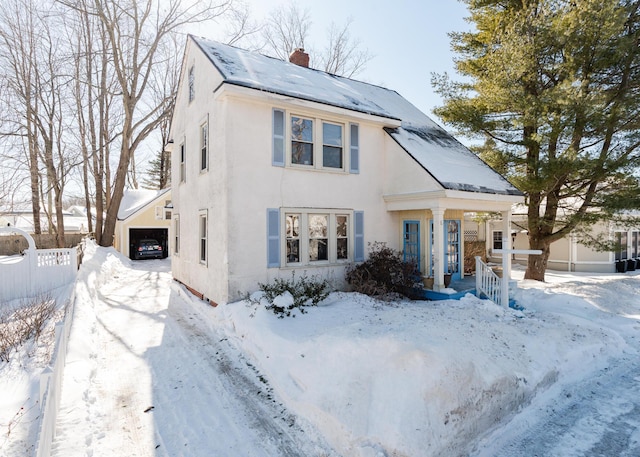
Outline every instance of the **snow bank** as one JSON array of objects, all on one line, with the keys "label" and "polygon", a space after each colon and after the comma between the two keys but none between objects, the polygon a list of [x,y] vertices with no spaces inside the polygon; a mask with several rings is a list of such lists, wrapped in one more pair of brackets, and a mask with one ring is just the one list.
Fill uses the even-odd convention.
[{"label": "snow bank", "polygon": [[[221,306],[216,311],[221,324],[242,350],[250,355],[287,406],[319,428],[338,452],[346,456],[389,455],[450,455],[467,453],[473,439],[516,410],[542,387],[546,387],[568,373],[575,375],[585,370],[585,361],[596,361],[603,351],[619,349],[624,342],[614,333],[590,324],[583,316],[561,324],[552,314],[506,310],[490,302],[468,295],[459,301],[380,303],[362,295],[334,293],[318,307],[288,319],[279,319],[264,308],[242,302]],[[537,291],[521,299],[529,304],[533,301],[572,301],[572,307],[581,299],[538,295],[543,292]]]}]

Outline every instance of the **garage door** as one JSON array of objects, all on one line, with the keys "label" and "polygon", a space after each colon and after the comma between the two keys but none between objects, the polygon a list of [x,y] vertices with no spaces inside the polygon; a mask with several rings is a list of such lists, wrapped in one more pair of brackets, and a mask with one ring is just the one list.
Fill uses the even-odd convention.
[{"label": "garage door", "polygon": [[134,254],[138,244],[141,239],[156,239],[163,248],[163,259],[168,256],[168,228],[133,228],[129,230],[129,258],[134,260]]}]

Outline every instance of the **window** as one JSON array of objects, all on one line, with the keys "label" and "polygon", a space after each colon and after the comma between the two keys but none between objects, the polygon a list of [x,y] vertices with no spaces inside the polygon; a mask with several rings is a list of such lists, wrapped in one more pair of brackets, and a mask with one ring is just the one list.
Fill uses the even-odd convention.
[{"label": "window", "polygon": [[199,259],[201,263],[206,264],[207,258],[207,216],[206,212],[201,212],[199,218],[199,238],[200,242],[199,251]]},{"label": "window", "polygon": [[[344,125],[316,119],[292,115],[290,119],[290,139],[289,164],[293,166],[300,166],[319,169],[345,170],[345,160],[344,149],[345,139]],[[273,166],[284,166],[282,146],[281,138],[284,133],[282,121],[285,113],[280,110],[274,110],[273,125]],[[351,172],[357,172],[358,163],[358,126],[353,124],[350,130],[352,137],[351,156],[354,163]],[[321,126],[321,132],[316,132],[314,126]]]},{"label": "window", "polygon": [[186,152],[185,145],[183,142],[180,146],[179,150],[180,156],[180,182],[186,182]]},{"label": "window", "polygon": [[285,219],[286,241],[286,253],[287,263],[296,263],[300,262],[300,214],[287,214]]},{"label": "window", "polygon": [[328,229],[329,215],[314,215],[309,215],[308,225],[309,233],[309,260],[312,262],[328,260]]},{"label": "window", "polygon": [[350,225],[351,213],[338,212],[325,210],[297,210],[284,212],[284,250],[286,258],[286,264],[301,265],[309,265],[319,263],[339,263],[343,261],[348,261],[353,257],[351,244],[352,230]]},{"label": "window", "polygon": [[176,215],[174,219],[174,254],[179,254],[180,242],[180,224],[179,215]]},{"label": "window", "polygon": [[291,164],[313,165],[313,120],[291,116]]},{"label": "window", "polygon": [[615,257],[615,261],[627,260],[627,232],[623,232],[619,231],[614,233],[614,240],[616,244]]},{"label": "window", "polygon": [[493,240],[492,247],[494,250],[503,248],[502,233],[504,232],[500,231],[493,231]]},{"label": "window", "polygon": [[208,156],[207,152],[208,148],[208,122],[206,122],[200,126],[200,138],[201,160],[201,164],[200,169],[205,171],[208,167]]},{"label": "window", "polygon": [[342,126],[337,124],[323,123],[323,167],[332,168],[343,169],[343,155]]},{"label": "window", "polygon": [[632,258],[637,258],[640,252],[640,232],[635,231],[633,232],[632,233],[632,246],[631,244],[632,252]]},{"label": "window", "polygon": [[336,215],[336,260],[348,260],[348,251],[349,247],[348,238],[348,215]]},{"label": "window", "polygon": [[191,66],[189,70],[188,77],[188,96],[189,102],[193,101],[195,97],[195,89],[194,85],[195,81],[194,70],[194,66]]}]

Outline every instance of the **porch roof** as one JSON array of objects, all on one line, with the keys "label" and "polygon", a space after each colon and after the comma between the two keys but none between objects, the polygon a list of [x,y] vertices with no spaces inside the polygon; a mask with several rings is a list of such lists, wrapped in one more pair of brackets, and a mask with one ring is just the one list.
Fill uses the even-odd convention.
[{"label": "porch roof", "polygon": [[498,212],[507,211],[511,209],[513,204],[522,202],[524,198],[522,195],[504,194],[490,194],[478,192],[470,192],[458,190],[444,189],[443,190],[382,195],[389,211],[417,210],[434,209],[438,208],[469,211]]}]

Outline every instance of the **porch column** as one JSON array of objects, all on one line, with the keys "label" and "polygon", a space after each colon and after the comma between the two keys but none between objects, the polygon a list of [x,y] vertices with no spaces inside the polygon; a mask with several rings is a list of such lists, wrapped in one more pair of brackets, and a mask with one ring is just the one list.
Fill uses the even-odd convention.
[{"label": "porch column", "polygon": [[439,291],[445,288],[444,281],[445,262],[444,243],[444,226],[443,228],[444,214],[445,210],[440,208],[432,209],[434,238],[433,243],[432,250],[434,265],[434,282],[433,291]]},{"label": "porch column", "polygon": [[511,225],[511,208],[510,210],[501,212],[502,220],[502,231],[503,235],[502,240],[503,252],[502,257],[503,275],[501,283],[502,302],[501,305],[505,307],[509,307],[509,282],[511,277],[512,259],[512,255],[510,251],[512,248]]}]

